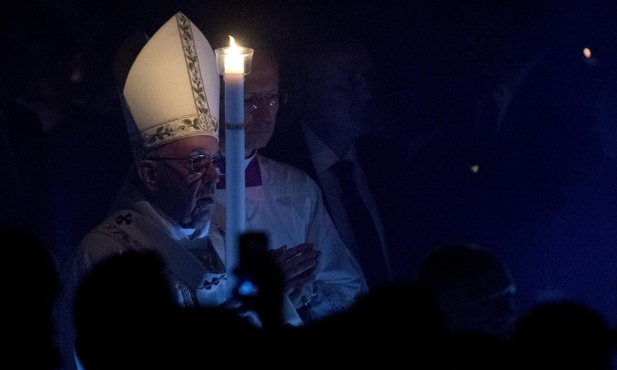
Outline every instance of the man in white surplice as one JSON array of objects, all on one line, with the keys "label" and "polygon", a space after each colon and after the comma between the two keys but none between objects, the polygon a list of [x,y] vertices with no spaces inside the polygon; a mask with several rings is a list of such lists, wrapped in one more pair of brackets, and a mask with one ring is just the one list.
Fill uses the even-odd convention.
[{"label": "man in white surplice", "polygon": [[[282,92],[279,88],[279,74],[277,61],[273,52],[261,43],[251,46],[254,50],[251,73],[245,76],[244,91],[245,135],[246,229],[266,232],[271,250],[276,256],[286,278],[286,292],[305,322],[314,321],[347,309],[358,296],[368,291],[362,270],[341,239],[324,205],[321,191],[317,185],[307,174],[295,167],[259,155],[258,150],[266,145],[273,133],[279,106],[283,99]],[[224,168],[214,196],[217,203],[212,221],[224,226],[226,198]],[[221,148],[224,153],[224,140],[221,140]]]}]

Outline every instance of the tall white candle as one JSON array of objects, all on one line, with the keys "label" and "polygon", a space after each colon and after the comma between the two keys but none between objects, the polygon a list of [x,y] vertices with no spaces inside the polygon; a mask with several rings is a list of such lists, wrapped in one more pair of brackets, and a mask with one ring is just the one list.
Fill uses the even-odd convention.
[{"label": "tall white candle", "polygon": [[244,75],[250,71],[245,70],[245,60],[248,58],[250,68],[250,57],[252,57],[252,49],[242,48],[235,45],[234,39],[230,35],[230,47],[222,48],[216,50],[219,72],[223,75],[225,94],[225,145],[226,167],[225,175],[226,189],[226,255],[227,291],[228,298],[233,295],[233,290],[237,282],[237,277],[235,273],[239,258],[239,242],[240,236],[245,230],[246,217],[245,200],[245,176],[244,159],[245,148],[244,125]]}]

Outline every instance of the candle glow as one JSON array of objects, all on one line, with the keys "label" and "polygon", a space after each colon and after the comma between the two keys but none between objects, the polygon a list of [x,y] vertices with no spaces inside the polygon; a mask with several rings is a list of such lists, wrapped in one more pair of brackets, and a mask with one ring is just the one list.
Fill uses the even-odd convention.
[{"label": "candle glow", "polygon": [[232,36],[229,36],[230,40],[230,45],[227,49],[224,58],[224,72],[228,74],[244,74],[244,58],[241,54],[241,48],[236,45],[235,40]]}]

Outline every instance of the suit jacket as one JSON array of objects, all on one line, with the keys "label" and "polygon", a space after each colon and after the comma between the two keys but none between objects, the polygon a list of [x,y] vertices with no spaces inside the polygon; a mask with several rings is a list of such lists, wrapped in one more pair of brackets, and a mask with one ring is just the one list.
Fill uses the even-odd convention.
[{"label": "suit jacket", "polygon": [[[384,280],[382,284],[397,280],[402,273],[410,268],[405,262],[406,258],[402,258],[407,252],[407,231],[409,224],[407,195],[409,191],[406,164],[407,158],[404,150],[385,138],[374,135],[366,135],[356,141],[356,150],[359,161],[366,175],[370,190],[378,210],[378,215],[381,219],[387,243],[386,250],[390,254],[392,276]],[[328,190],[320,180],[312,160],[304,133],[299,123],[295,122],[278,126],[267,147],[259,151],[264,155],[299,168],[305,172],[315,180],[325,194]],[[366,272],[372,267],[364,265],[362,269]]]}]

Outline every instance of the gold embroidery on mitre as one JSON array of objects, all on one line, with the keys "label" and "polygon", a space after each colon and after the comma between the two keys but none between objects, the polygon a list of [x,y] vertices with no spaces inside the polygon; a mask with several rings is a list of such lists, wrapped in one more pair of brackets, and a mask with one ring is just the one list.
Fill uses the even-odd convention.
[{"label": "gold embroidery on mitre", "polygon": [[178,13],[176,17],[188,72],[197,113],[197,115],[190,115],[182,116],[143,131],[134,135],[130,138],[131,144],[134,148],[150,149],[163,143],[184,137],[197,132],[201,132],[218,136],[219,123],[215,118],[211,116],[199,65],[195,42],[192,31],[190,21],[183,13]]},{"label": "gold embroidery on mitre", "polygon": [[131,144],[138,148],[148,149],[156,146],[163,142],[167,142],[187,136],[197,132],[204,133],[212,133],[218,131],[218,122],[211,116],[207,114],[201,114],[197,116],[190,115],[170,121],[135,134],[131,138]]}]

